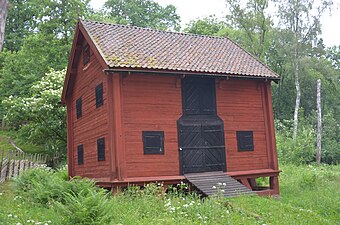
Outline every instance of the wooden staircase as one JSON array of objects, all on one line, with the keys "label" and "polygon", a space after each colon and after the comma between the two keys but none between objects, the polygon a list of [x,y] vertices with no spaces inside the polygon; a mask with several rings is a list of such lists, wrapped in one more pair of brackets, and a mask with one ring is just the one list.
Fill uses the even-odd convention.
[{"label": "wooden staircase", "polygon": [[244,195],[255,194],[251,190],[233,178],[229,176],[221,171],[215,171],[213,172],[196,173],[184,174],[184,175],[189,182],[195,187],[203,194],[207,196],[218,194],[222,195],[225,197],[234,197],[240,195]]}]

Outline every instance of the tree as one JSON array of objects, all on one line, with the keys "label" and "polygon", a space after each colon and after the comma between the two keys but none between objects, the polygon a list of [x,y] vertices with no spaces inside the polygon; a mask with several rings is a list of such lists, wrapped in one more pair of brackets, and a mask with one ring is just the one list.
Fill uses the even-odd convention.
[{"label": "tree", "polygon": [[[292,34],[291,40],[289,44],[292,48],[291,50],[290,57],[292,60],[292,65],[294,76],[296,93],[294,113],[294,121],[293,138],[296,139],[298,128],[298,116],[300,105],[301,100],[300,75],[300,61],[302,57],[306,55],[305,49],[308,45],[312,46],[311,41],[316,40],[317,36],[321,33],[321,28],[320,19],[322,15],[330,6],[332,2],[328,1],[324,1],[318,6],[314,4],[314,0],[278,0],[279,6],[279,13],[281,21],[280,22],[281,26]],[[316,11],[316,14],[310,14],[314,11]]]},{"label": "tree", "polygon": [[8,0],[0,0],[0,53],[2,50],[3,45],[5,30],[6,21],[8,10]]},{"label": "tree", "polygon": [[264,55],[268,47],[268,43],[267,36],[269,31],[271,27],[271,20],[269,16],[267,16],[265,11],[268,7],[268,0],[248,0],[245,7],[241,6],[240,0],[226,0],[228,9],[230,13],[227,17],[231,26],[244,32],[244,34],[242,37],[242,46],[248,46],[248,50],[255,55],[260,59],[264,60]]},{"label": "tree", "polygon": [[190,22],[184,30],[184,32],[195,34],[207,35],[218,36],[218,35],[220,31],[226,28],[227,24],[223,21],[219,21],[214,15],[210,15],[209,17],[205,17],[201,19],[193,20],[190,21]]},{"label": "tree", "polygon": [[18,51],[21,47],[28,36],[39,33],[43,33],[47,35],[54,35],[55,38],[63,40],[66,45],[70,45],[72,40],[71,39],[77,20],[85,16],[90,9],[89,6],[89,0],[28,0],[24,1],[20,0],[11,0],[11,7],[8,13],[6,24],[5,49],[12,51]]},{"label": "tree", "polygon": [[320,164],[321,160],[321,147],[322,141],[321,143],[322,135],[322,118],[321,101],[321,81],[319,78],[317,81],[317,119],[317,143],[316,160],[317,164]]},{"label": "tree", "polygon": [[6,98],[2,102],[5,108],[6,112],[5,118],[10,126],[18,131],[20,136],[26,141],[45,146],[47,152],[52,153],[59,151],[61,152],[65,152],[66,146],[66,117],[65,108],[59,104],[66,70],[57,71],[51,70],[38,81],[33,84],[29,90],[30,95],[27,97],[18,97],[10,96]]},{"label": "tree", "polygon": [[107,10],[110,17],[119,24],[127,24],[142,27],[164,30],[170,29],[179,31],[180,27],[179,23],[181,18],[177,15],[175,6],[171,5],[168,5],[164,7],[160,6],[158,3],[151,0],[109,0],[105,2],[104,7]]},{"label": "tree", "polygon": [[0,60],[0,96],[23,96],[27,94],[29,85],[38,80],[51,68],[56,70],[60,70],[66,67],[68,60],[68,55],[71,47],[73,32],[78,18],[84,16],[89,10],[88,6],[89,0],[33,0],[27,1],[13,0],[7,21],[5,43],[5,48],[2,56]]},{"label": "tree", "polygon": [[63,40],[54,38],[53,34],[48,35],[46,34],[39,33],[37,34],[28,36],[25,40],[22,47],[18,52],[11,52],[6,50],[2,53],[4,58],[3,59],[2,68],[0,68],[0,97],[9,96],[25,96],[29,94],[29,88],[33,83],[41,78],[47,72],[52,68],[60,70],[67,66],[68,58],[68,54],[70,46],[65,44]]}]

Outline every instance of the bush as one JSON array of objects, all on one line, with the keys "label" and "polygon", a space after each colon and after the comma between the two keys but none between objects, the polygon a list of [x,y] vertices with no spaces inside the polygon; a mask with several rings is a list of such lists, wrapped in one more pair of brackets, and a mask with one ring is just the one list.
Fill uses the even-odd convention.
[{"label": "bush", "polygon": [[112,203],[110,193],[106,193],[104,189],[97,188],[92,180],[75,178],[69,181],[68,180],[67,170],[66,167],[59,170],[53,170],[45,168],[38,168],[27,171],[15,179],[18,195],[23,196],[29,204],[39,204],[44,207],[52,209],[58,212],[62,219],[63,224],[104,224],[110,221],[113,213],[109,213],[112,206]]},{"label": "bush", "polygon": [[288,120],[281,122],[276,120],[276,137],[277,149],[278,155],[280,162],[286,163],[301,164],[307,164],[315,161],[315,144],[316,138],[315,131],[312,126],[306,125],[300,125],[299,131],[296,140],[293,139],[292,134],[292,125],[293,121]]},{"label": "bush", "polygon": [[[299,128],[296,140],[293,140],[292,136],[293,130],[293,120],[289,120],[275,121],[277,146],[277,149],[280,162],[297,164],[308,164],[315,161],[316,147],[316,111],[307,116],[299,118]],[[340,138],[340,126],[333,112],[329,111],[327,114],[323,115],[322,145],[321,156],[321,162],[329,164],[339,164],[340,160],[340,142],[338,141]]]}]

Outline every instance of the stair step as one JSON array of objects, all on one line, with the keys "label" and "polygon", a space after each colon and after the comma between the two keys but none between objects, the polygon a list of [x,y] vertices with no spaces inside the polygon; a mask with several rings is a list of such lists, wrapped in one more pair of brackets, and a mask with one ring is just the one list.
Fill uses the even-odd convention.
[{"label": "stair step", "polygon": [[253,194],[253,191],[250,190],[245,186],[233,178],[229,176],[221,171],[213,171],[215,172],[194,173],[188,174],[184,174],[184,175],[188,181],[200,191],[204,194],[208,196],[214,195],[219,193],[226,197],[234,197],[239,195],[248,194]]}]

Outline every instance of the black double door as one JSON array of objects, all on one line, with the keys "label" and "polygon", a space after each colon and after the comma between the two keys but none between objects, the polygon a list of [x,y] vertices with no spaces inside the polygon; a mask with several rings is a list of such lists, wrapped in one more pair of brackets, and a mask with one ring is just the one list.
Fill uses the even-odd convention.
[{"label": "black double door", "polygon": [[180,166],[181,174],[214,171],[226,171],[225,143],[224,138],[224,130],[223,121],[217,116],[216,109],[216,99],[215,80],[210,78],[194,78],[184,78],[182,81],[182,98],[183,114],[181,118],[177,121],[178,125],[178,134],[179,148]]}]

